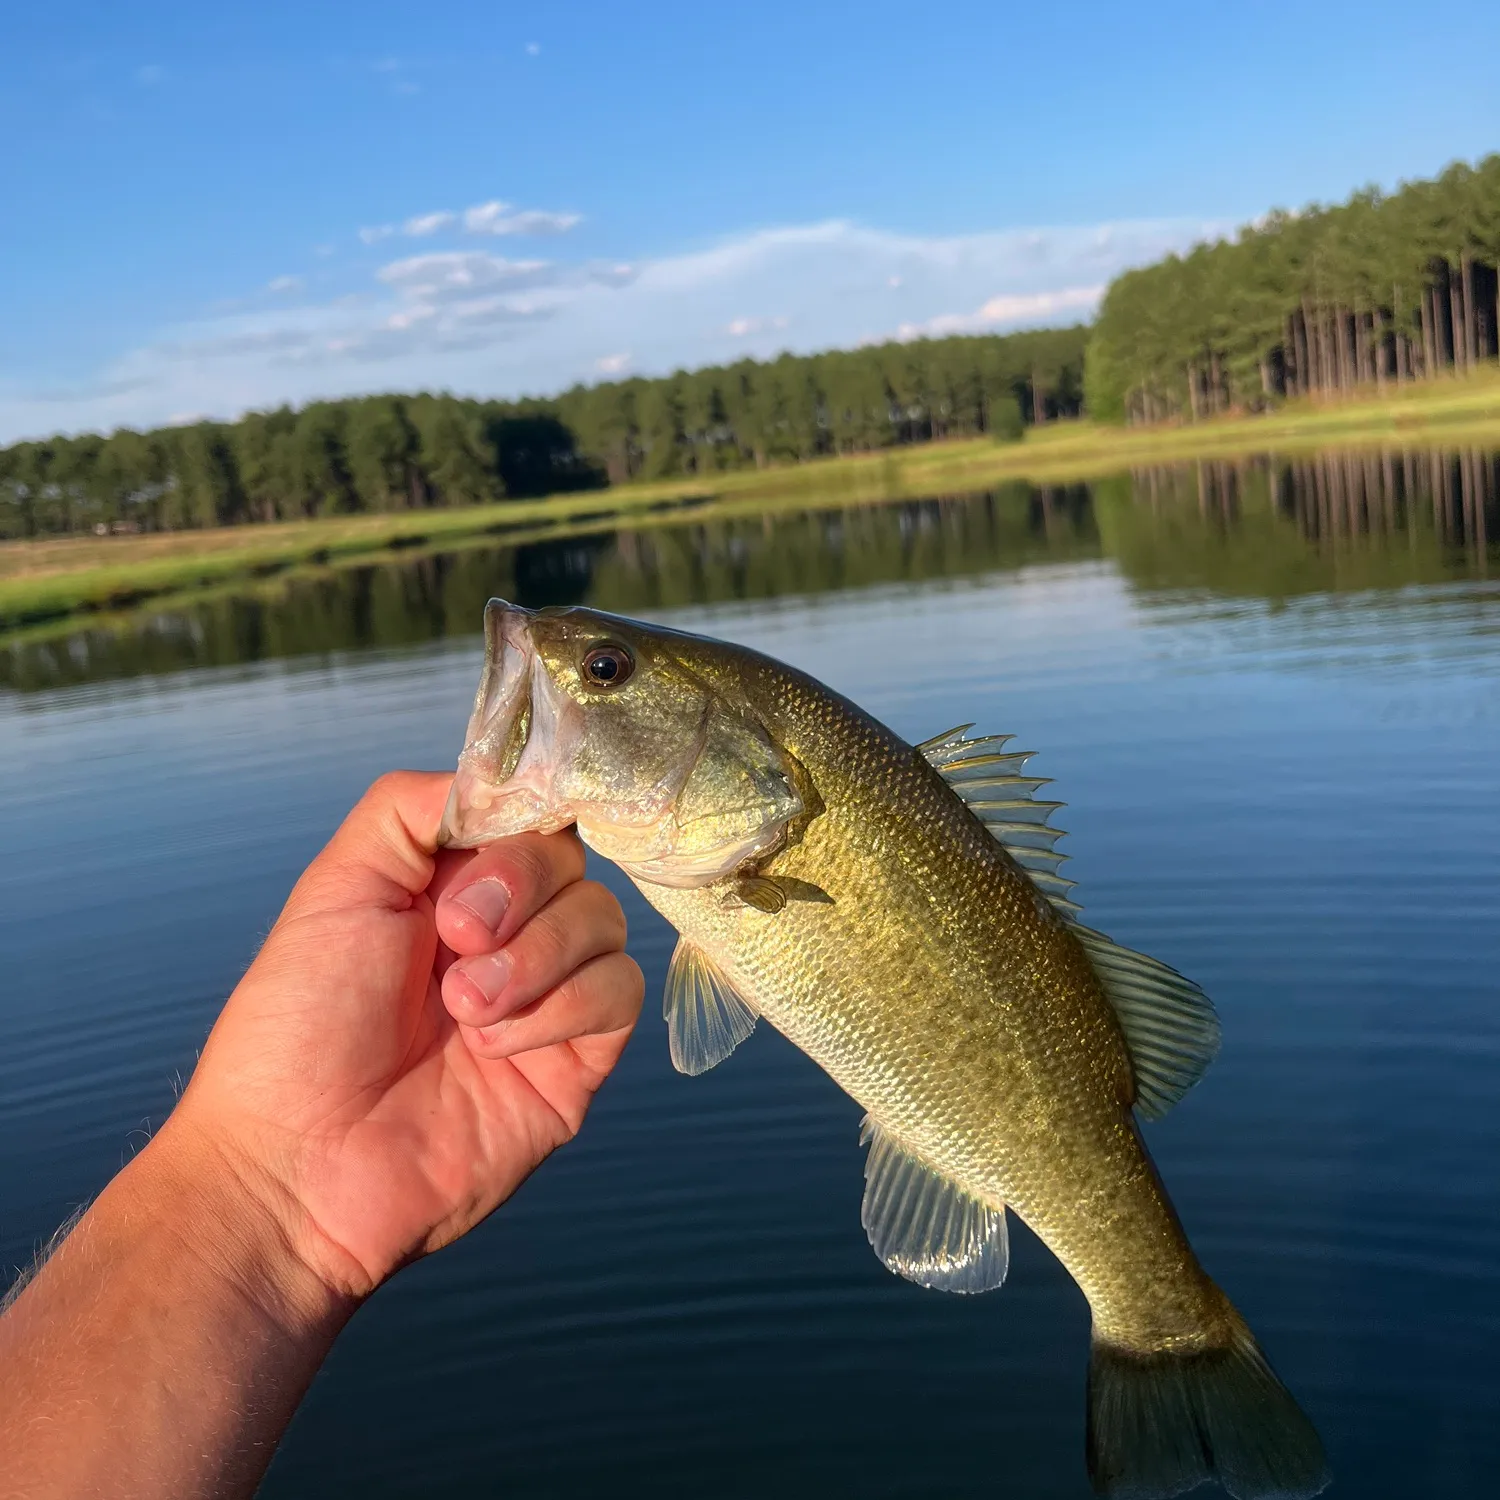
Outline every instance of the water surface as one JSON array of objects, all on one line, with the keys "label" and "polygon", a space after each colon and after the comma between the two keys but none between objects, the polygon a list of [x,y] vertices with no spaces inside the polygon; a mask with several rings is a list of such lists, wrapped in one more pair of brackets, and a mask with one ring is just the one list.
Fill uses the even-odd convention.
[{"label": "water surface", "polygon": [[[1493,490],[1445,509],[1438,485],[1320,500],[1271,469],[1128,477],[1109,485],[689,524],[327,573],[10,647],[0,734],[0,1261],[14,1267],[145,1138],[295,876],[370,778],[394,764],[451,765],[479,668],[478,607],[487,593],[588,600],[746,642],[812,670],[915,740],[963,721],[1018,734],[1056,785],[1088,920],[1201,979],[1224,1016],[1225,1051],[1200,1088],[1148,1136],[1196,1245],[1327,1437],[1340,1495],[1491,1495],[1500,1325],[1495,890],[1500,811],[1500,592],[1490,581]],[[703,1079],[673,1074],[657,1005],[671,935],[607,867],[627,907],[650,995],[642,1027],[581,1136],[468,1241],[402,1274],[359,1314],[318,1380],[266,1482],[267,1496],[938,1495],[1084,1496],[1082,1424],[1088,1317],[1082,1299],[1044,1248],[1019,1231],[1008,1285],[984,1299],[941,1297],[891,1278],[863,1241],[858,1108],[766,1027]]]}]

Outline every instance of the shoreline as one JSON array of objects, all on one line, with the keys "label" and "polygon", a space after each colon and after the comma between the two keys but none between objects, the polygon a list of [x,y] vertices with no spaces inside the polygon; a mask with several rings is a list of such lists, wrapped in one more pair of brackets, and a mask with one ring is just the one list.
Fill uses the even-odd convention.
[{"label": "shoreline", "polygon": [[1193,424],[1124,428],[1072,420],[1029,429],[1020,443],[969,438],[811,461],[778,468],[731,472],[460,508],[321,518],[276,524],[110,537],[62,537],[0,543],[0,639],[69,617],[102,613],[295,570],[476,544],[488,539],[522,542],[750,509],[775,510],[817,503],[869,503],[979,490],[1004,482],[1058,483],[1091,480],[1138,468],[1165,467],[1208,460],[1292,457],[1321,449],[1500,447],[1500,368],[1493,366],[1464,377],[1443,377],[1338,401],[1290,403],[1268,414],[1228,416]]}]

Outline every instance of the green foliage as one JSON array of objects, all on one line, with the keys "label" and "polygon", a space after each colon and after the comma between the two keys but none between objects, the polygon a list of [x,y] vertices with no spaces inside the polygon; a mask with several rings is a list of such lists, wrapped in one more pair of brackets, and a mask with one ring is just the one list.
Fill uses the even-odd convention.
[{"label": "green foliage", "polygon": [[1450,368],[1464,370],[1500,352],[1500,156],[1494,154],[1473,167],[1455,163],[1436,180],[1409,183],[1389,197],[1370,187],[1336,207],[1311,206],[1297,214],[1277,210],[1235,236],[1124,274],[1107,288],[1089,345],[1085,370],[1088,412],[1098,420],[1151,421],[1263,408],[1288,395],[1324,394],[1406,381]]},{"label": "green foliage", "polygon": [[1081,411],[1084,328],[903,343],[719,367],[569,390],[551,401],[483,402],[442,395],[384,395],[248,414],[236,422],[18,444],[0,451],[0,539],[95,531],[154,531],[465,505],[590,488],[625,480],[691,477],[987,433],[1013,441],[1039,393],[1047,416],[1073,416]]}]

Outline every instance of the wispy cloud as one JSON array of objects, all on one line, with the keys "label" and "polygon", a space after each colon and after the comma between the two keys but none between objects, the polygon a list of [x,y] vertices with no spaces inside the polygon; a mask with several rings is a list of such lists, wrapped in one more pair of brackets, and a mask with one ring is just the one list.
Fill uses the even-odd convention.
[{"label": "wispy cloud", "polygon": [[440,211],[410,218],[402,225],[402,231],[405,235],[415,237],[425,237],[447,228],[455,222],[456,217],[452,212]]},{"label": "wispy cloud", "polygon": [[732,337],[741,338],[767,331],[779,331],[788,327],[790,321],[784,314],[769,318],[757,317],[736,317],[727,324],[724,331]]},{"label": "wispy cloud", "polygon": [[501,200],[489,200],[461,211],[439,210],[409,217],[399,225],[387,224],[362,228],[357,232],[364,244],[371,245],[396,235],[421,238],[452,230],[475,236],[552,236],[566,233],[583,221],[578,213],[530,209],[521,210]]},{"label": "wispy cloud", "polygon": [[467,209],[462,216],[465,231],[472,234],[505,235],[535,235],[540,236],[562,234],[575,227],[582,221],[578,213],[535,210],[514,210],[506,203],[496,200]]},{"label": "wispy cloud", "polygon": [[962,314],[941,314],[919,322],[905,322],[898,325],[895,337],[904,340],[983,332],[1020,323],[1054,319],[1063,314],[1092,314],[1105,288],[1102,284],[1044,292],[994,296],[974,312]]},{"label": "wispy cloud", "polygon": [[283,275],[273,278],[267,285],[267,289],[274,293],[282,294],[294,292],[302,289],[304,285],[303,279],[295,275]]},{"label": "wispy cloud", "polygon": [[[1003,329],[1062,320],[1086,313],[1111,275],[1219,231],[1208,222],[1158,221],[927,237],[898,234],[838,220],[745,232],[701,249],[630,263],[500,255],[476,245],[391,258],[322,301],[307,295],[255,300],[170,330],[114,360],[64,400],[9,385],[0,389],[0,441],[39,432],[158,422],[174,411],[202,409],[225,417],[252,407],[374,390],[436,388],[500,396],[559,389],[575,381],[638,371],[648,374],[750,355],[854,345],[862,341]],[[372,245],[399,233],[387,227],[366,239]]]}]

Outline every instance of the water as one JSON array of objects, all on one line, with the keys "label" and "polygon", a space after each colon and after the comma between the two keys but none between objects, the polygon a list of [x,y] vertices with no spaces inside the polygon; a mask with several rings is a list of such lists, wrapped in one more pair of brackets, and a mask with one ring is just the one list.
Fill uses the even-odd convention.
[{"label": "water", "polygon": [[[1125,479],[1102,486],[688,525],[315,575],[10,647],[0,735],[0,1259],[13,1267],[145,1139],[294,877],[369,779],[392,764],[451,765],[478,670],[477,604],[492,587],[537,600],[581,597],[747,642],[812,670],[915,739],[965,720],[1019,734],[1055,782],[1088,920],[1200,978],[1224,1016],[1225,1051],[1201,1087],[1148,1136],[1201,1256],[1238,1302],[1328,1440],[1340,1495],[1492,1494],[1500,1297],[1496,858],[1500,819],[1500,591],[1487,580],[1494,490],[1447,509],[1419,488],[1334,508],[1272,471],[1211,473]],[[400,1275],[356,1317],[313,1389],[267,1479],[266,1496],[949,1495],[1081,1496],[1086,1307],[1062,1270],[1022,1231],[1006,1288],[980,1300],[927,1294],[886,1274],[859,1230],[858,1107],[766,1027],[703,1079],[671,1072],[657,1001],[671,941],[660,921],[606,868],[628,909],[650,996],[642,1028],[579,1138],[466,1242]]]}]

